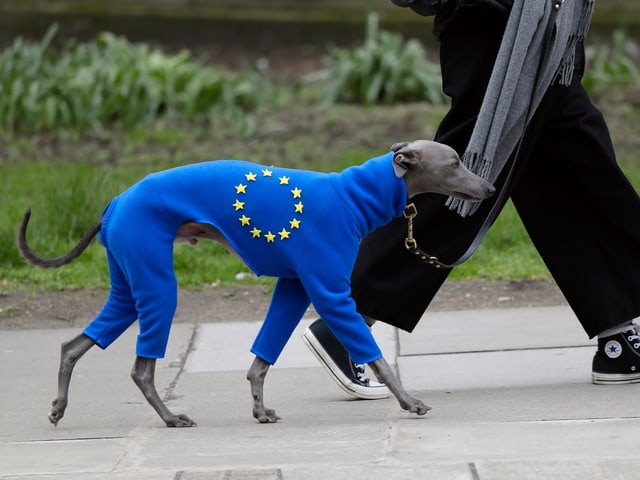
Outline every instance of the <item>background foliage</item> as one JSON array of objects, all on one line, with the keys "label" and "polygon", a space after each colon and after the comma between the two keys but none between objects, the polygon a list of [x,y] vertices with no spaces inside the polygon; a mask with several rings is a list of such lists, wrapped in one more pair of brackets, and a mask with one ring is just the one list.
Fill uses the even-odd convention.
[{"label": "background foliage", "polygon": [[428,60],[425,49],[417,39],[405,40],[401,34],[380,30],[377,14],[370,14],[367,19],[365,41],[359,48],[335,48],[330,52],[325,69],[308,78],[324,80],[325,99],[330,103],[341,102],[353,102],[367,105],[422,101],[438,104],[445,103],[446,98],[442,91],[439,68],[437,64]]},{"label": "background foliage", "polygon": [[58,50],[51,45],[58,29],[54,24],[40,42],[28,42],[19,37],[0,54],[0,131],[26,133],[67,129],[73,129],[82,132],[89,130],[101,130],[115,125],[124,128],[165,117],[199,121],[221,117],[225,119],[240,120],[256,109],[265,97],[269,98],[268,85],[254,70],[233,74],[212,65],[207,65],[193,59],[189,51],[184,50],[176,54],[169,54],[144,44],[134,45],[124,38],[108,33],[100,33],[93,42],[77,43],[69,40]]},{"label": "background foliage", "polygon": [[[151,171],[213,158],[246,158],[255,162],[336,171],[379,154],[395,141],[432,137],[448,106],[441,93],[438,66],[419,43],[379,29],[376,17],[370,17],[364,42],[356,47],[328,50],[321,69],[314,74],[285,81],[253,68],[235,72],[197,59],[188,51],[170,53],[103,32],[90,42],[64,42],[54,46],[55,26],[39,43],[19,39],[0,53],[0,164],[2,170],[0,232],[0,289],[107,287],[108,279],[103,249],[95,242],[79,260],[63,269],[44,271],[25,265],[15,247],[15,232],[26,207],[34,207],[29,238],[37,252],[51,257],[66,252],[99,215],[111,197]],[[589,68],[583,81],[602,107],[609,122],[621,163],[636,188],[640,188],[640,141],[636,132],[640,114],[640,87],[638,46],[624,31],[617,31],[609,41],[588,47]],[[508,204],[476,255],[452,273],[452,278],[522,279],[548,275],[527,236],[512,205]],[[204,242],[195,248],[176,245],[175,267],[181,285],[192,288],[254,280],[244,267],[215,244]]]}]

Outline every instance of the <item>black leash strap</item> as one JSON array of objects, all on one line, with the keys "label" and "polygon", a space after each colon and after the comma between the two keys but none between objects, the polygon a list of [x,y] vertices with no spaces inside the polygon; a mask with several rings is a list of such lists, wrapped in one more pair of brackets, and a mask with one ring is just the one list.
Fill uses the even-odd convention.
[{"label": "black leash strap", "polygon": [[[436,268],[451,269],[465,262],[475,252],[486,235],[489,229],[500,212],[506,199],[509,184],[512,178],[522,147],[528,124],[525,123],[524,130],[516,146],[512,161],[499,194],[472,242],[465,252],[455,261],[449,264],[441,262],[436,256],[430,255],[420,249],[413,235],[414,226],[413,221],[418,214],[415,204],[411,203],[406,206],[403,215],[408,221],[408,233],[404,243],[407,250],[426,263]],[[550,19],[546,27],[543,43],[542,53],[536,75],[534,85],[538,84],[542,68],[542,64],[550,45],[555,25],[555,18],[564,0],[553,0],[553,6]],[[533,104],[533,95],[535,95],[535,87],[534,87],[530,104],[525,117],[525,122],[529,122]]]}]

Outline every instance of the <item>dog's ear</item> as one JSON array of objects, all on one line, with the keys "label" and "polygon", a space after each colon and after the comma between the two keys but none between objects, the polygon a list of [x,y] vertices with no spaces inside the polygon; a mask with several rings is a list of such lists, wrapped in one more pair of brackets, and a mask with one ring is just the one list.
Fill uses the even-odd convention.
[{"label": "dog's ear", "polygon": [[[416,156],[416,152],[408,147],[409,143],[406,142],[395,144],[391,147],[394,152],[392,164],[397,179],[403,177],[413,164],[414,166],[417,161]],[[393,147],[399,147],[396,149]]]},{"label": "dog's ear", "polygon": [[390,148],[390,150],[394,152],[398,152],[401,149],[409,145],[409,142],[400,142],[398,143],[394,143]]}]

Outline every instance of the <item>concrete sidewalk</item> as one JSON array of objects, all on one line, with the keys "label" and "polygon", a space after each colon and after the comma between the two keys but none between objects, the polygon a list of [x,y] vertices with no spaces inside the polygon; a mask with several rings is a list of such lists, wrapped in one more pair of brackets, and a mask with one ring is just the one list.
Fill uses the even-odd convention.
[{"label": "concrete sidewalk", "polygon": [[494,479],[640,479],[640,460],[637,455],[640,432],[640,384],[623,386],[597,386],[590,384],[590,369],[595,343],[587,339],[568,307],[429,313],[411,336],[379,323],[373,330],[388,360],[396,364],[405,387],[434,408],[425,418],[403,412],[394,398],[375,401],[351,401],[332,382],[298,337],[311,319],[302,322],[276,366],[268,374],[265,391],[267,407],[275,408],[283,421],[265,426],[252,419],[249,386],[244,375],[252,359],[248,350],[260,323],[254,322],[174,324],[167,357],[158,364],[157,383],[173,412],[189,414],[199,425],[191,429],[168,429],[156,415],[128,377],[134,356],[135,328],[105,352],[93,348],[79,363],[74,374],[66,416],[55,429],[47,420],[48,407],[55,394],[60,341],[77,334],[78,330],[0,331],[0,479],[80,479],[261,480]]}]

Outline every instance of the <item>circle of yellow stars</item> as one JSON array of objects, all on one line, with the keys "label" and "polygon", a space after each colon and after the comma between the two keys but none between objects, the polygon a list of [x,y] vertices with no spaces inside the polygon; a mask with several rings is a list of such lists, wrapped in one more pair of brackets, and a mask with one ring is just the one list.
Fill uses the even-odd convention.
[{"label": "circle of yellow stars", "polygon": [[[304,210],[304,205],[302,201],[302,189],[295,187],[290,190],[293,202],[293,215],[287,226],[283,226],[281,230],[274,233],[270,230],[264,231],[254,224],[251,218],[242,213],[238,220],[242,227],[247,227],[253,239],[265,239],[267,243],[275,243],[276,239],[283,241],[290,238],[293,231],[300,228],[301,220],[297,217],[303,214]],[[242,212],[247,202],[240,199],[246,194],[250,184],[257,181],[259,175],[263,178],[273,177],[273,170],[266,168],[261,170],[260,174],[252,172],[246,173],[244,182],[234,186],[237,197],[232,205],[236,212]],[[279,186],[288,187],[290,182],[290,178],[284,175],[277,178]]]}]

